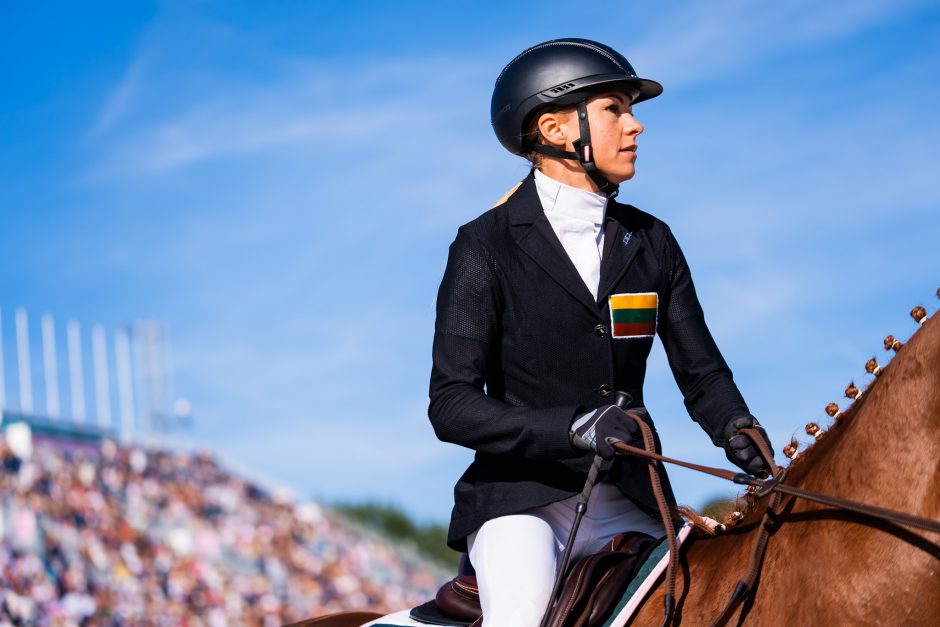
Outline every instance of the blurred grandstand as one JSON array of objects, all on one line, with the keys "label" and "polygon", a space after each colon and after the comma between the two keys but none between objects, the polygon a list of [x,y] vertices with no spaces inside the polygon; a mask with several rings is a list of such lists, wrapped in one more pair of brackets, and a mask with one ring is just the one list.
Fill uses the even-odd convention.
[{"label": "blurred grandstand", "polygon": [[0,551],[1,625],[279,625],[324,613],[353,608],[394,609],[427,600],[446,576],[416,555],[338,518],[312,502],[298,503],[272,495],[221,468],[208,453],[190,454],[123,447],[106,438],[96,447],[85,441],[66,445],[36,440],[32,452],[14,429],[0,446]]},{"label": "blurred grandstand", "polygon": [[[103,339],[97,339],[97,421],[75,420],[76,397],[75,352],[71,352],[72,419],[63,419],[46,380],[47,412],[36,412],[24,380],[29,378],[28,345],[24,353],[25,315],[17,314],[20,407],[16,411],[5,406],[3,371],[0,367],[0,408],[3,412],[0,445],[0,627],[8,625],[278,625],[344,609],[393,610],[427,600],[447,575],[407,547],[402,547],[311,502],[300,502],[228,471],[208,452],[191,453],[142,446],[133,434],[129,380],[141,381],[129,370],[131,342],[116,341],[119,387],[126,386],[118,427],[107,421],[108,386],[101,369]],[[151,394],[162,395],[161,382],[151,380]],[[49,343],[44,344],[44,364],[50,364]],[[157,366],[165,379],[170,370]],[[45,370],[55,380],[55,367]]]}]

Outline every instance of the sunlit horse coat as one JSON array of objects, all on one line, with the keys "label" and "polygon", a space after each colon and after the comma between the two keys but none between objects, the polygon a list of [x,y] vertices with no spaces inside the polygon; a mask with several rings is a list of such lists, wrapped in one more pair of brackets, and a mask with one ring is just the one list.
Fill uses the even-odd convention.
[{"label": "sunlit horse coat", "polygon": [[[590,294],[545,217],[531,173],[506,201],[460,228],[452,245],[438,296],[430,390],[429,416],[439,439],[475,449],[475,459],[457,483],[448,544],[458,550],[466,550],[466,536],[490,519],[561,500],[581,491],[594,455],[572,448],[567,432],[576,414],[612,402],[612,391],[627,390],[640,405],[647,361],[653,337],[612,338],[610,295],[652,293],[659,295],[656,326],[689,412],[718,446],[723,443],[721,433],[729,420],[750,413],[706,325],[687,264],[669,228],[663,222],[631,206],[611,201],[607,207],[603,256],[597,300]],[[642,509],[655,516],[657,510],[643,463],[621,458],[605,468],[611,480]],[[675,501],[668,481],[664,481],[668,499]]]}]

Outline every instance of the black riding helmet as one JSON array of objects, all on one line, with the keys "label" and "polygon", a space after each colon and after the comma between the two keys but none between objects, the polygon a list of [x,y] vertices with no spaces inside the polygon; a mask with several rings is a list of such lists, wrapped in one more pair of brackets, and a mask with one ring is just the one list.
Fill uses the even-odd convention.
[{"label": "black riding helmet", "polygon": [[[491,123],[501,144],[513,154],[524,155],[533,150],[551,156],[577,160],[602,193],[612,198],[617,194],[618,186],[606,180],[594,165],[591,147],[589,122],[585,102],[588,97],[599,92],[621,90],[637,94],[634,103],[658,96],[664,88],[655,81],[639,78],[626,58],[608,46],[587,39],[567,38],[548,41],[528,48],[511,61],[497,78],[491,102]],[[568,152],[523,138],[524,127],[533,113],[545,105],[560,106],[575,105],[578,109],[581,137],[574,144],[575,152]]]}]

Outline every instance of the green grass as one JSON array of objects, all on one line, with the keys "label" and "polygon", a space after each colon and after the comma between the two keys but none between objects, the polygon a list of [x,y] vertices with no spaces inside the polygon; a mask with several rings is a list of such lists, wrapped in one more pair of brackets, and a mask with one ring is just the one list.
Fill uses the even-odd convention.
[{"label": "green grass", "polygon": [[439,523],[423,524],[415,523],[403,510],[393,505],[368,502],[359,504],[336,504],[332,507],[343,516],[371,528],[397,542],[410,543],[425,557],[446,569],[456,570],[459,554],[446,546],[447,526]]}]

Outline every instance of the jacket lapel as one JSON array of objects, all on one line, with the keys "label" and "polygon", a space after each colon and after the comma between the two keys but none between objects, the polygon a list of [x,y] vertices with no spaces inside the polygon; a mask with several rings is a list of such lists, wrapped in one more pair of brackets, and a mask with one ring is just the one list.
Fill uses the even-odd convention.
[{"label": "jacket lapel", "polygon": [[636,236],[629,215],[630,207],[611,202],[608,207],[605,225],[604,244],[604,249],[601,267],[597,304],[603,304],[607,298],[615,289],[617,284],[632,262],[636,255],[643,247],[640,238]]},{"label": "jacket lapel", "polygon": [[513,238],[526,254],[537,264],[557,283],[574,298],[583,304],[594,314],[598,314],[597,304],[561,244],[544,214],[535,185],[534,177],[532,172],[506,202],[511,224]]}]

